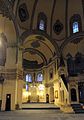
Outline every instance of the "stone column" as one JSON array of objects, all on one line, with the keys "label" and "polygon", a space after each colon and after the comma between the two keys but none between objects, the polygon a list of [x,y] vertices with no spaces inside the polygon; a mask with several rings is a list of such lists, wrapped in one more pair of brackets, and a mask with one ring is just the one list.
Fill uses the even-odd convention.
[{"label": "stone column", "polygon": [[79,95],[78,86],[78,82],[76,82],[76,89],[77,101],[79,104]]},{"label": "stone column", "polygon": [[[18,107],[21,108],[22,104],[22,95],[23,81],[23,75],[22,62],[22,49],[19,49],[18,52],[18,56],[17,69],[17,73],[16,86],[16,101],[15,99],[16,103],[16,107]],[[18,109],[19,108],[17,108],[17,109]]]}]

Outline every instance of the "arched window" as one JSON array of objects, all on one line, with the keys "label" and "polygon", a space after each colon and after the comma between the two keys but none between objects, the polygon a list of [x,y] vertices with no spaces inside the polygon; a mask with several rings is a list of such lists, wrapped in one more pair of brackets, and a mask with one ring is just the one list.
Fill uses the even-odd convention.
[{"label": "arched window", "polygon": [[39,30],[44,30],[45,25],[44,27],[44,21],[42,20],[40,20],[39,26]]},{"label": "arched window", "polygon": [[38,73],[37,76],[37,80],[38,82],[42,82],[43,80],[43,74],[42,73]]},{"label": "arched window", "polygon": [[42,12],[40,14],[39,12],[37,23],[37,29],[42,31],[46,31],[47,25],[47,19],[46,15]]},{"label": "arched window", "polygon": [[32,75],[31,74],[27,74],[26,77],[26,82],[32,82]]},{"label": "arched window", "polygon": [[82,29],[81,16],[79,14],[75,14],[71,17],[70,22],[70,34],[74,34],[82,31]]},{"label": "arched window", "polygon": [[79,32],[79,29],[78,22],[73,22],[73,33],[75,33]]}]

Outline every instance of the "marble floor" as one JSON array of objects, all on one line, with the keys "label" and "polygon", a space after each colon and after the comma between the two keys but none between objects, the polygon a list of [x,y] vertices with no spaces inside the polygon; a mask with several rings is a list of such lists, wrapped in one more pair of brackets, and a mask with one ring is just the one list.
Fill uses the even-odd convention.
[{"label": "marble floor", "polygon": [[66,114],[60,111],[54,110],[18,110],[16,111],[10,111],[0,112],[0,120],[84,120],[84,114]]}]

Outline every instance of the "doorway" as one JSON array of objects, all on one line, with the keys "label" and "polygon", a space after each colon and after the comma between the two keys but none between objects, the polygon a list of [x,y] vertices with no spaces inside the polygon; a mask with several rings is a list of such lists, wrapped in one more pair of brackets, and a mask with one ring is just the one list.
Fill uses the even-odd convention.
[{"label": "doorway", "polygon": [[76,90],[77,89],[73,88],[71,90],[71,100],[72,102],[76,102],[77,100]]},{"label": "doorway", "polygon": [[6,104],[5,109],[6,111],[10,111],[11,109],[11,94],[6,94]]}]

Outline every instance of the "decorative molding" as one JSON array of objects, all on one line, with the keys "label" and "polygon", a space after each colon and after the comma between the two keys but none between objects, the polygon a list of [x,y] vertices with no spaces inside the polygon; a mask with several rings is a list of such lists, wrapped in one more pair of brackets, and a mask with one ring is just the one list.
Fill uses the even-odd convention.
[{"label": "decorative molding", "polygon": [[18,14],[21,21],[22,22],[24,22],[29,19],[29,14],[25,3],[24,3],[20,5],[18,9]]},{"label": "decorative molding", "polygon": [[17,70],[15,69],[1,69],[0,71],[0,75],[1,73],[4,78],[4,80],[15,80],[17,75]]},{"label": "decorative molding", "polygon": [[55,24],[53,25],[53,29],[56,34],[59,35],[63,29],[63,24],[59,21],[61,20],[56,20]]}]

